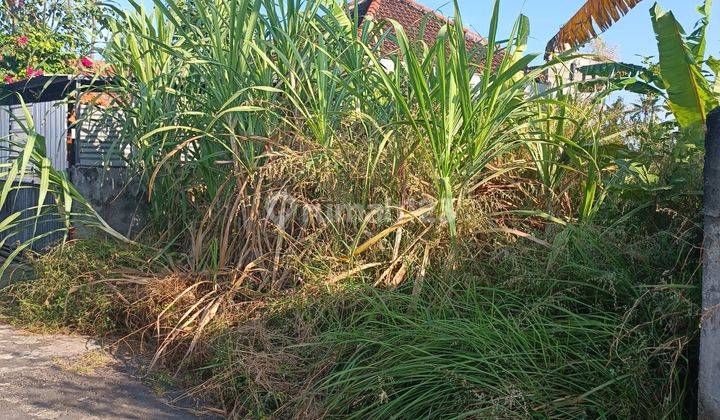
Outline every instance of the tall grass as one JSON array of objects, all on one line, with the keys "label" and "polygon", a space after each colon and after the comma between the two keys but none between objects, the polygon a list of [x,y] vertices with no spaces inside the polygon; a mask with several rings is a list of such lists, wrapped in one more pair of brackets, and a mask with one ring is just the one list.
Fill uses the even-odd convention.
[{"label": "tall grass", "polygon": [[[112,37],[104,53],[117,75],[110,112],[123,128],[118,150],[131,150],[128,167],[141,173],[150,207],[151,222],[142,239],[161,256],[125,262],[99,280],[103,315],[117,313],[110,326],[155,342],[153,365],[191,372],[201,379],[197,392],[210,390],[230,415],[398,417],[564,417],[681,416],[683,399],[690,393],[688,353],[696,332],[697,202],[678,189],[660,199],[660,180],[639,184],[637,168],[648,163],[643,154],[632,151],[624,129],[607,123],[601,97],[592,94],[587,101],[566,93],[573,85],[537,93],[536,80],[550,63],[528,70],[536,55],[525,53],[530,23],[521,15],[506,42],[498,40],[500,1],[495,1],[485,51],[468,51],[459,9],[431,44],[411,40],[398,22],[359,22],[340,0],[156,0],[151,13],[135,2],[131,11],[114,10],[109,27]],[[88,291],[84,276],[59,276],[63,283]],[[28,294],[26,310],[57,289]],[[384,41],[392,41],[398,51],[380,53]],[[46,302],[76,302],[60,290],[60,298]],[[656,140],[666,147],[673,143],[672,136]],[[26,311],[39,317],[59,311]],[[642,217],[664,220],[649,226]]]},{"label": "tall grass", "polygon": [[692,364],[698,315],[698,250],[691,245],[698,229],[688,226],[648,236],[632,234],[625,229],[604,230],[602,237],[594,228],[568,228],[556,236],[553,250],[510,242],[460,269],[448,271],[442,264],[431,264],[423,290],[413,294],[410,284],[392,292],[362,284],[361,278],[339,284],[316,283],[295,290],[254,299],[240,298],[254,292],[241,286],[232,295],[236,302],[213,306],[219,315],[210,321],[205,310],[196,323],[188,319],[197,307],[222,296],[217,284],[182,273],[163,273],[155,269],[152,279],[127,267],[147,269],[147,253],[82,242],[57,250],[33,263],[44,276],[38,283],[20,284],[4,292],[15,299],[6,306],[24,315],[23,322],[37,329],[72,327],[86,332],[101,331],[124,332],[150,343],[159,335],[165,350],[157,361],[169,370],[188,374],[195,393],[210,396],[232,417],[384,417],[388,416],[453,417],[655,417],[684,418],[693,411],[684,405],[692,398]]},{"label": "tall grass", "polygon": [[[454,23],[444,26],[436,42],[419,50],[397,22],[389,35],[382,26],[367,22],[361,28],[344,14],[344,5],[334,2],[263,1],[257,0],[220,2],[202,1],[190,3],[157,3],[154,21],[143,18],[144,13],[120,15],[114,24],[115,34],[105,54],[129,72],[147,65],[159,75],[155,80],[122,80],[118,96],[132,98],[133,110],[154,109],[150,123],[131,117],[132,125],[124,137],[140,152],[135,155],[136,165],[146,170],[151,203],[161,219],[192,220],[187,200],[202,206],[241,187],[245,179],[285,146],[314,155],[315,161],[329,159],[340,177],[360,170],[358,162],[337,160],[347,151],[346,135],[357,135],[357,128],[364,130],[368,156],[364,169],[366,178],[383,177],[399,180],[387,198],[400,204],[410,196],[403,173],[413,172],[432,185],[438,211],[447,220],[452,237],[456,236],[456,200],[481,186],[486,165],[520,144],[532,114],[530,105],[541,98],[527,97],[526,91],[545,67],[523,72],[536,55],[523,53],[528,33],[527,18],[520,18],[506,47],[496,46],[499,4],[495,4],[487,51],[468,51],[459,12]],[[396,71],[388,73],[379,60],[375,41],[392,38],[398,46]],[[125,54],[125,44],[143,45],[148,54]],[[360,203],[370,200],[367,183]],[[146,95],[142,85],[157,85]],[[409,139],[404,128],[409,127],[414,134]],[[179,217],[166,217],[181,210]],[[379,162],[390,164],[380,170]],[[489,58],[502,55],[502,60]]]},{"label": "tall grass", "polygon": [[[560,86],[553,94],[553,98],[534,105],[535,118],[530,121],[529,139],[523,143],[529,154],[538,179],[543,186],[546,197],[546,211],[549,216],[559,216],[583,224],[591,224],[601,210],[604,202],[613,189],[624,183],[628,175],[627,168],[619,163],[623,159],[632,160],[638,157],[622,142],[629,131],[604,129],[602,119],[597,117],[599,97],[592,97],[563,86],[560,81]],[[561,201],[568,196],[572,196],[571,201],[573,208],[561,209]],[[575,182],[568,182],[568,177],[573,178]]]},{"label": "tall grass", "polygon": [[623,324],[622,316],[613,312],[604,312],[595,307],[583,307],[574,298],[550,296],[531,301],[525,296],[494,289],[457,290],[459,296],[444,302],[415,300],[406,296],[387,296],[374,298],[349,330],[330,335],[332,344],[340,348],[338,370],[327,378],[323,388],[329,396],[327,404],[333,410],[353,418],[430,416],[461,418],[486,417],[531,417],[535,414],[564,418],[629,416],[672,411],[675,407],[659,407],[655,397],[664,383],[648,383],[653,349],[645,348],[647,339],[640,334],[623,335],[618,326]]},{"label": "tall grass", "polygon": [[[542,72],[545,65],[527,73],[523,72],[537,56],[532,54],[522,55],[528,34],[527,18],[520,16],[505,47],[502,51],[496,43],[500,2],[495,2],[491,19],[487,48],[482,63],[477,63],[477,52],[469,52],[458,6],[455,1],[455,24],[444,27],[436,42],[419,55],[399,22],[392,23],[397,38],[402,65],[397,66],[401,81],[406,81],[409,87],[407,95],[391,76],[383,75],[385,86],[392,94],[405,120],[416,131],[418,146],[427,148],[433,170],[433,177],[439,209],[446,218],[452,235],[457,236],[454,197],[462,195],[464,191],[471,191],[482,182],[478,177],[489,163],[514,146],[525,129],[530,112],[528,106],[538,98],[527,98],[527,89]],[[503,55],[500,64],[496,66],[496,54]],[[382,65],[375,58],[375,63],[378,68]],[[476,83],[472,80],[474,75],[480,80]]]},{"label": "tall grass", "polygon": [[[592,231],[574,228],[561,234],[553,252],[514,247],[511,255],[487,263],[470,278],[467,273],[435,277],[422,294],[372,292],[355,303],[362,309],[352,311],[321,336],[336,364],[319,386],[327,396],[326,405],[332,413],[353,418],[384,417],[450,417],[454,418],[503,417],[659,417],[682,418],[684,398],[692,398],[689,374],[693,349],[692,337],[697,315],[696,286],[686,270],[691,268],[676,265],[668,254],[697,255],[693,248],[682,245],[684,240],[661,235],[628,243],[631,236],[616,231],[617,239],[597,239]],[[669,278],[666,284],[653,284],[663,270]],[[660,251],[654,261],[634,257]],[[695,234],[693,228],[682,235],[689,239]],[[500,276],[499,284],[485,276]]]}]

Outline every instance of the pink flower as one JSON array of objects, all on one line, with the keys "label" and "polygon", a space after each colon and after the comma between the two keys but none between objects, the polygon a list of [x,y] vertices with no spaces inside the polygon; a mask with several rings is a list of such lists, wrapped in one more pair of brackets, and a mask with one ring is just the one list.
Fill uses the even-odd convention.
[{"label": "pink flower", "polygon": [[9,84],[14,82],[14,80],[11,76],[7,75],[4,78],[5,83]]},{"label": "pink flower", "polygon": [[29,78],[40,76],[44,75],[44,71],[41,69],[34,69],[31,67],[27,67],[26,70],[26,77]]},{"label": "pink flower", "polygon": [[81,61],[82,66],[88,68],[93,66],[93,61],[87,57],[83,57],[82,56]]},{"label": "pink flower", "polygon": [[27,36],[21,36],[15,39],[18,45],[23,46],[28,44],[29,40]]}]

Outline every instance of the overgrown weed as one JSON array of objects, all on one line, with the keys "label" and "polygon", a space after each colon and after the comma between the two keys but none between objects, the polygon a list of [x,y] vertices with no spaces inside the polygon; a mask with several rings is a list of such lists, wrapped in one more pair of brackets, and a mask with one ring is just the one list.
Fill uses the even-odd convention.
[{"label": "overgrown weed", "polygon": [[14,283],[3,289],[2,300],[4,304],[3,312],[24,327],[36,331],[53,331],[64,330],[82,334],[109,334],[118,331],[117,318],[118,311],[122,306],[113,295],[113,286],[103,283],[114,269],[121,267],[134,267],[142,264],[139,251],[118,246],[110,242],[99,240],[82,240],[69,242],[46,255],[28,254],[28,265],[33,275],[31,280]]},{"label": "overgrown weed", "polygon": [[[528,20],[521,16],[497,71],[490,62],[469,63],[462,28],[449,24],[434,45],[415,45],[396,27],[395,36],[408,63],[388,74],[378,61],[377,47],[385,24],[351,22],[339,2],[242,0],[157,1],[152,18],[141,8],[112,16],[107,54],[116,71],[115,99],[108,112],[122,125],[122,146],[133,150],[129,165],[140,173],[149,199],[150,233],[142,241],[159,252],[157,256],[107,242],[74,242],[32,261],[39,279],[6,290],[15,319],[31,327],[117,335],[154,355],[149,367],[214,401],[230,416],[239,418],[400,417],[687,417],[684,402],[692,400],[692,364],[698,313],[699,221],[697,149],[688,160],[654,156],[684,143],[675,125],[643,143],[643,154],[629,147],[636,140],[605,120],[599,95],[586,101],[565,94],[562,86],[539,96],[528,93],[541,69],[523,72],[534,57],[524,53]],[[498,13],[491,18],[490,49],[496,48]],[[476,71],[482,83],[469,84]]]},{"label": "overgrown weed", "polygon": [[[458,264],[447,265],[440,253],[431,258],[422,288],[406,282],[394,291],[372,287],[372,277],[352,276],[331,284],[323,276],[282,292],[258,293],[232,291],[231,299],[199,332],[197,324],[188,324],[178,333],[178,324],[217,285],[197,277],[169,274],[140,277],[117,277],[105,262],[91,260],[64,265],[80,279],[85,268],[108,280],[107,285],[85,292],[102,314],[109,314],[109,301],[114,302],[111,328],[103,317],[83,315],[79,321],[57,311],[33,312],[45,327],[80,325],[87,333],[124,332],[143,338],[148,350],[166,349],[154,368],[176,377],[196,395],[212,399],[229,414],[238,418],[264,416],[316,418],[330,416],[383,416],[393,414],[451,416],[522,416],[544,415],[556,417],[650,415],[682,416],[684,400],[692,394],[692,385],[687,381],[696,333],[698,306],[697,272],[698,250],[690,246],[693,229],[638,238],[622,230],[568,228],[555,235],[551,249],[510,236],[491,244],[480,242],[472,252],[458,255]],[[57,262],[74,254],[59,250],[37,260]],[[47,300],[47,288],[26,295],[38,303]],[[124,251],[105,251],[98,255],[124,255]],[[88,248],[78,241],[75,250]]]}]

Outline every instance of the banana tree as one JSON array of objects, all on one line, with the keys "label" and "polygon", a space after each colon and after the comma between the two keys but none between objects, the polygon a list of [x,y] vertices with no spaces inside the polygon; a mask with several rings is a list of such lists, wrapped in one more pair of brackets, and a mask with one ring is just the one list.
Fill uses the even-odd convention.
[{"label": "banana tree", "polygon": [[706,31],[709,23],[711,0],[706,0],[700,8],[701,18],[692,34],[686,36],[683,28],[672,13],[663,11],[658,4],[654,5],[650,12],[658,46],[660,74],[665,86],[668,106],[672,111],[681,127],[690,129],[694,127],[704,126],[706,113],[717,105],[717,97],[713,93],[709,80],[703,75],[702,68],[705,58]]},{"label": "banana tree", "polygon": [[[716,92],[720,92],[720,83],[710,84],[702,72],[702,66],[705,61],[706,33],[710,18],[712,0],[706,0],[698,9],[702,16],[691,35],[686,34],[672,12],[666,12],[656,3],[650,10],[652,21],[658,44],[660,74],[659,77],[642,67],[623,63],[611,63],[585,67],[580,70],[587,75],[613,78],[617,88],[640,93],[651,92],[665,96],[669,106],[681,126],[685,128],[704,124],[705,114],[717,104]],[[643,0],[588,0],[568,22],[564,24],[558,32],[549,42],[546,48],[547,55],[567,49],[581,46],[598,35],[597,27],[603,32]],[[711,58],[707,63],[716,74],[720,71],[720,62]]]},{"label": "banana tree", "polygon": [[[650,10],[653,27],[657,40],[659,60],[657,66],[642,66],[624,63],[603,63],[579,68],[579,72],[595,78],[585,85],[595,85],[599,83],[608,83],[609,90],[626,90],[637,93],[657,95],[663,97],[680,127],[691,131],[700,129],[704,126],[706,113],[718,104],[719,82],[720,62],[712,58],[705,58],[706,36],[707,28],[709,24],[712,1],[706,0],[698,9],[701,17],[691,34],[687,34],[672,12],[666,12],[656,3]],[[712,81],[702,72],[705,63],[716,75]]]},{"label": "banana tree", "polygon": [[638,136],[644,142],[649,140],[651,152],[653,142],[659,140],[668,146],[661,155],[653,154],[645,163],[635,162],[629,169],[636,174],[637,179],[626,186],[627,192],[634,191],[644,194],[650,191],[657,200],[662,196],[661,191],[692,190],[690,173],[687,168],[698,164],[702,159],[705,119],[708,112],[719,104],[720,92],[720,61],[706,55],[706,34],[710,20],[711,0],[705,0],[699,8],[700,18],[692,32],[687,34],[672,12],[666,12],[656,4],[649,10],[658,46],[658,62],[652,62],[648,58],[643,66],[623,63],[604,63],[579,68],[580,72],[592,77],[590,82],[580,84],[595,87],[599,84],[607,85],[608,91],[625,90],[641,94],[643,101],[660,101],[668,112],[675,117],[657,124],[652,124]]}]

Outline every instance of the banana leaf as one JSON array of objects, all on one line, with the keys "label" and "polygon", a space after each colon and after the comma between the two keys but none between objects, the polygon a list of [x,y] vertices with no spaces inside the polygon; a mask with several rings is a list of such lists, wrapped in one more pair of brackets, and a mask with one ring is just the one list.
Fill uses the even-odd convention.
[{"label": "banana leaf", "polygon": [[688,128],[704,124],[706,113],[716,105],[716,100],[707,81],[701,72],[701,68],[685,39],[685,33],[682,27],[676,19],[672,12],[665,12],[656,4],[651,10],[652,23],[657,38],[661,76],[667,89],[668,104],[681,127]]}]

